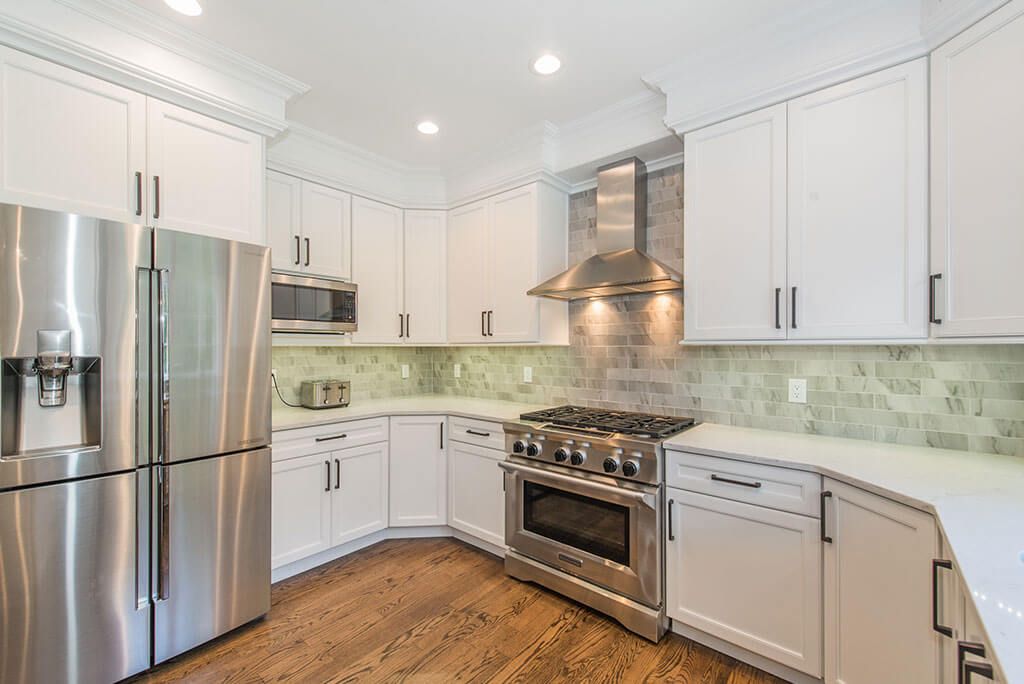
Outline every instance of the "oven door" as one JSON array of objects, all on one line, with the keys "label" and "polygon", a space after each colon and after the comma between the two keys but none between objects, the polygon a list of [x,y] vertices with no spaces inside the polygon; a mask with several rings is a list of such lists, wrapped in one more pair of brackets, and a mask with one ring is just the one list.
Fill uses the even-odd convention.
[{"label": "oven door", "polygon": [[655,608],[662,604],[661,564],[662,556],[660,521],[662,487],[644,486],[586,472],[566,473],[553,466],[519,462],[513,457],[499,464],[505,471],[506,497],[505,541],[508,546],[522,554]]}]

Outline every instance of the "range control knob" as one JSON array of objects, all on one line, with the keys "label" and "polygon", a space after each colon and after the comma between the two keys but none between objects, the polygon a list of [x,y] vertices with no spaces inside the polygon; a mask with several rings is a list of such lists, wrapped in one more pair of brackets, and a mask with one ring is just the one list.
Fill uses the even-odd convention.
[{"label": "range control knob", "polygon": [[613,458],[606,458],[603,463],[603,470],[607,473],[614,473],[618,468],[618,461]]},{"label": "range control knob", "polygon": [[556,462],[564,462],[569,458],[569,454],[568,450],[563,447],[560,447],[554,451],[554,458]]},{"label": "range control knob", "polygon": [[514,442],[512,448],[514,453],[521,453],[525,451],[527,447],[526,443],[522,440],[518,440]]},{"label": "range control knob", "polygon": [[541,445],[535,442],[528,444],[526,451],[526,455],[530,457],[536,457],[541,453],[542,449]]},{"label": "range control knob", "polygon": [[586,462],[586,453],[578,450],[571,453],[570,460],[571,464],[575,466],[580,466]]},{"label": "range control knob", "polygon": [[622,474],[628,477],[633,477],[637,475],[639,468],[638,464],[634,461],[626,461],[622,466]]}]

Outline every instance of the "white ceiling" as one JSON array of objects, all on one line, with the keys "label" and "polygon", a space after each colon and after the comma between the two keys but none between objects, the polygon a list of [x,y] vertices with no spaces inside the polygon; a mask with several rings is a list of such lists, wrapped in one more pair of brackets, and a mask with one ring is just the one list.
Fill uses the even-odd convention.
[{"label": "white ceiling", "polygon": [[[175,13],[160,0],[137,0],[143,6],[224,45],[311,85],[311,90],[288,105],[288,118],[402,163],[447,168],[501,143],[507,136],[544,120],[560,125],[646,90],[639,77],[690,52],[706,49],[727,36],[811,4],[815,0],[201,0],[203,15],[192,18]],[[527,70],[531,58],[549,49],[562,57],[563,71],[544,79]],[[426,117],[437,122],[442,131],[432,138],[415,132],[415,124]]]}]

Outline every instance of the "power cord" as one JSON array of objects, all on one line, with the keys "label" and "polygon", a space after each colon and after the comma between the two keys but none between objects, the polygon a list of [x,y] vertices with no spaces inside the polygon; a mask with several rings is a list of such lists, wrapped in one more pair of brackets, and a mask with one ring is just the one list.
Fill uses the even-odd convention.
[{"label": "power cord", "polygon": [[285,405],[290,407],[301,408],[301,404],[294,404],[290,403],[284,399],[281,393],[276,380],[276,374],[272,372],[271,376],[273,385],[277,394],[279,398]]}]

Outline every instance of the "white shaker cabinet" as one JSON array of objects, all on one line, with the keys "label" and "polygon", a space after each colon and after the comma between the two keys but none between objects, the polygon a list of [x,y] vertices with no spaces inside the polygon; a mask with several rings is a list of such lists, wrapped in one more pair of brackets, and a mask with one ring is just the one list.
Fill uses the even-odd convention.
[{"label": "white shaker cabinet", "polygon": [[1024,1],[1010,2],[934,51],[931,56],[931,207],[932,335],[938,338],[1024,336],[1024,269],[1020,268],[1024,247],[1024,124],[1024,90],[1021,86],[1021,75],[1024,71]]},{"label": "white shaker cabinet", "polygon": [[262,244],[266,243],[264,197],[264,141],[262,136],[150,97],[147,102],[147,137],[149,201],[148,222],[156,228],[167,228],[238,241]]},{"label": "white shaker cabinet", "polygon": [[0,201],[123,221],[145,222],[146,164],[146,96],[6,47],[0,47],[0,178]]},{"label": "white shaker cabinet", "polygon": [[338,545],[386,528],[388,524],[388,489],[389,443],[383,442],[336,451],[330,454],[335,473],[331,496],[332,524],[332,545]]},{"label": "white shaker cabinet", "polygon": [[824,589],[825,683],[830,684],[876,684],[880,682],[936,682],[938,677],[939,635],[931,629],[932,605],[931,562],[938,554],[938,534],[933,516],[831,479],[824,478],[823,532],[831,541],[824,544]]},{"label": "white shaker cabinet", "polygon": [[927,270],[928,246],[927,211],[928,143],[927,60],[919,59],[804,96],[788,103],[788,191],[788,278],[790,307],[789,339],[923,338],[927,336]]},{"label": "white shaker cabinet", "polygon": [[342,280],[351,280],[351,247],[352,195],[338,190],[269,169],[266,173],[266,208],[267,242],[272,251],[272,266],[274,270]]},{"label": "white shaker cabinet", "polygon": [[453,528],[499,547],[505,547],[505,507],[504,472],[497,464],[505,459],[504,451],[460,442],[452,441],[448,446],[449,494],[449,525]]},{"label": "white shaker cabinet", "polygon": [[403,278],[403,216],[400,208],[355,196],[352,208],[353,281],[359,286],[359,330],[352,335],[354,343],[400,343],[404,335]]},{"label": "white shaker cabinet", "polygon": [[302,257],[301,226],[302,189],[303,181],[296,177],[268,170],[266,174],[266,220],[267,244],[270,248],[272,269],[277,270],[301,272]]},{"label": "white shaker cabinet", "polygon": [[526,295],[527,290],[566,268],[567,249],[568,207],[566,194],[544,183],[537,182],[449,211],[448,234],[448,299],[449,341],[464,343],[523,343],[568,344],[568,310],[566,302]]},{"label": "white shaker cabinet", "polygon": [[404,215],[404,308],[406,319],[403,342],[414,344],[443,344],[446,339],[447,241],[447,228],[445,212],[433,210],[405,210]]},{"label": "white shaker cabinet", "polygon": [[443,525],[447,523],[447,469],[445,443],[447,423],[444,415],[390,417],[389,524],[393,527],[433,525]]},{"label": "white shaker cabinet", "polygon": [[276,568],[325,550],[332,545],[331,528],[331,490],[334,472],[329,451],[276,462],[272,464],[271,490],[272,494],[271,565]]},{"label": "white shaker cabinet", "polygon": [[689,340],[743,340],[786,339],[787,308],[786,285],[786,104],[780,104],[687,134],[684,139],[686,154],[684,173],[685,248],[684,259],[685,286],[683,290],[685,338]]},{"label": "white shaker cabinet", "polygon": [[667,488],[668,512],[666,555],[666,608],[670,618],[815,677],[821,677],[821,546],[818,520],[811,517],[687,491]]}]

